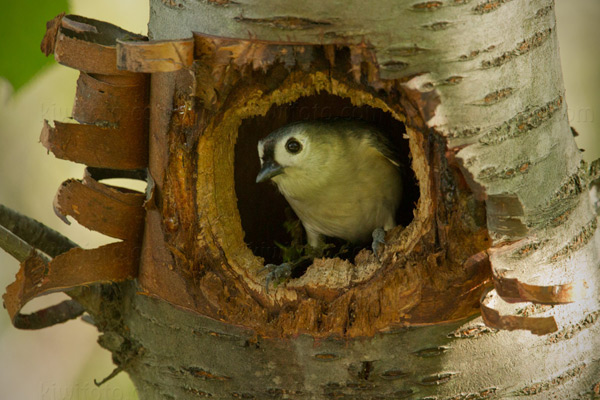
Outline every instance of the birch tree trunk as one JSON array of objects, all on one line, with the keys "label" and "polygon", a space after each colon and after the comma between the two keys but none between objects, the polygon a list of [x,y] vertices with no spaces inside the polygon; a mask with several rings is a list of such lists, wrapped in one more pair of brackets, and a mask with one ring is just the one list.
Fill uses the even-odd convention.
[{"label": "birch tree trunk", "polygon": [[[405,293],[385,293],[386,286],[373,285],[373,295],[393,303],[373,305],[357,294],[344,305],[344,329],[339,331],[337,310],[332,306],[324,316],[305,311],[314,305],[299,294],[298,304],[290,305],[289,292],[268,297],[248,281],[236,286],[218,285],[230,279],[225,268],[222,276],[190,274],[204,302],[187,307],[206,310],[207,318],[175,307],[166,302],[140,295],[135,283],[101,287],[100,302],[82,303],[103,333],[99,342],[113,353],[115,363],[129,374],[143,399],[241,398],[340,399],[470,399],[501,398],[564,399],[597,398],[600,391],[599,261],[600,245],[596,215],[587,189],[590,179],[598,175],[583,164],[568,124],[552,0],[466,0],[417,2],[384,0],[376,2],[306,0],[300,3],[278,0],[263,2],[254,0],[152,1],[149,35],[152,40],[181,39],[196,35],[283,43],[348,45],[367,48],[376,57],[369,63],[353,64],[347,73],[367,82],[374,73],[379,81],[396,80],[415,96],[424,125],[407,126],[413,170],[419,181],[419,207],[429,204],[437,225],[432,242],[446,244],[412,269],[402,263],[400,276],[391,274],[402,245],[395,239],[412,235],[414,224],[393,238],[383,263],[387,267],[371,278],[402,276]],[[460,307],[481,288],[481,276],[471,273],[472,289],[458,297],[426,297],[424,286],[410,286],[420,278],[451,293],[455,277],[468,275],[459,268],[435,270],[438,258],[460,259],[466,268],[481,259],[461,259],[480,250],[489,234],[489,259],[496,288],[482,300],[487,322],[507,329],[497,330],[485,326],[480,318],[456,319],[475,313]],[[179,107],[177,88],[165,73],[153,73],[151,80],[151,154],[163,131],[173,130],[166,116]],[[468,250],[443,227],[446,205],[464,201],[473,210],[483,207],[486,223],[485,236],[474,228]],[[218,129],[209,125],[198,139],[198,197],[217,197],[201,167],[208,170],[213,160],[201,158]],[[223,244],[218,240],[200,235],[193,242],[207,251],[199,256],[204,264],[218,263],[239,244]],[[257,308],[238,309],[244,290],[257,293],[251,298],[264,307],[264,312],[252,314]],[[162,215],[175,243],[182,221]],[[185,204],[175,204],[165,191],[165,209],[184,215]],[[434,175],[447,184],[443,192],[423,182]],[[163,283],[150,273],[140,280],[158,290]],[[559,325],[551,335],[536,335],[519,327],[546,334],[548,320]],[[466,189],[443,173],[455,167]],[[193,88],[206,103],[214,94],[201,86]],[[169,248],[184,265],[187,252]],[[403,328],[389,322],[414,316]],[[277,327],[289,335],[260,335]],[[429,143],[425,156],[417,152],[421,140]],[[424,212],[419,208],[414,221],[425,224]],[[173,94],[168,99],[156,97],[161,89]],[[314,291],[326,298],[329,292],[315,285]],[[440,318],[425,315],[428,309],[440,311]],[[191,88],[200,81],[179,79]],[[418,163],[425,158],[438,161],[427,166]],[[147,262],[156,254],[150,251],[141,256]],[[189,151],[184,140],[175,151]],[[411,307],[394,311],[395,302]],[[163,180],[152,176],[160,191]],[[534,304],[510,303],[503,301],[530,301]],[[364,314],[378,306],[380,313]],[[226,256],[235,265],[238,256]],[[235,70],[233,62],[223,68]],[[202,226],[200,232],[215,232]],[[229,214],[217,217],[229,221]],[[235,142],[236,135],[224,137]]]},{"label": "birch tree trunk", "polygon": [[[175,310],[168,305],[123,291],[123,322],[129,329],[127,343],[136,343],[142,350],[129,360],[119,360],[137,385],[141,398],[382,398],[461,399],[526,397],[537,399],[596,398],[599,388],[598,270],[600,243],[596,219],[586,188],[587,173],[569,129],[559,60],[553,1],[403,1],[361,2],[308,0],[298,3],[283,1],[155,1],[151,1],[150,37],[154,40],[190,37],[190,31],[231,38],[244,38],[303,43],[368,43],[374,49],[381,79],[406,79],[419,93],[435,92],[441,102],[427,122],[428,129],[444,141],[448,154],[455,157],[474,194],[486,199],[487,226],[495,249],[491,257],[493,269],[505,279],[517,278],[530,284],[562,290],[568,282],[582,283],[584,294],[576,302],[553,307],[510,305],[497,298],[491,300],[500,311],[555,317],[560,329],[552,335],[537,336],[525,331],[498,331],[484,327],[480,319],[391,331],[360,339],[314,339],[306,334],[286,340],[264,339],[247,330]],[[108,348],[118,349],[105,341]]]}]

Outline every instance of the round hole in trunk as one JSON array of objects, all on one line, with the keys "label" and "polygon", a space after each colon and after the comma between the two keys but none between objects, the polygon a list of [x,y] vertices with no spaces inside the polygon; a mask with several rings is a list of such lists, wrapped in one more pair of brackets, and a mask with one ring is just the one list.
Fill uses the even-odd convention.
[{"label": "round hole in trunk", "polygon": [[[378,108],[365,105],[355,107],[350,99],[323,92],[312,95],[301,97],[290,103],[272,106],[265,114],[246,118],[240,123],[235,150],[235,189],[242,226],[245,233],[245,242],[255,255],[264,258],[266,263],[282,263],[282,251],[276,244],[289,245],[293,237],[286,228],[286,223],[297,219],[285,199],[278,191],[274,184],[255,182],[260,166],[257,149],[257,142],[273,131],[287,124],[298,121],[339,118],[354,119],[370,123],[386,135],[397,148],[399,158],[402,164],[403,190],[402,200],[396,214],[397,225],[407,226],[412,221],[419,196],[419,186],[411,165],[409,145],[407,138],[405,125],[390,113]],[[354,254],[361,248],[354,248],[350,255]]]}]

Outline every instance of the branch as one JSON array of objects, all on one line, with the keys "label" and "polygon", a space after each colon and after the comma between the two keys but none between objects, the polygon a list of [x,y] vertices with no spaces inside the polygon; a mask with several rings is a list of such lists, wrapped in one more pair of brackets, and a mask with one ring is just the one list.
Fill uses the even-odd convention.
[{"label": "branch", "polygon": [[[20,262],[23,262],[35,254],[50,263],[51,258],[79,246],[61,234],[39,222],[0,204],[0,247]],[[14,326],[20,329],[40,329],[70,320],[79,316],[85,312],[84,307],[75,300],[67,300],[53,306],[28,314],[17,313],[13,321]]]},{"label": "branch", "polygon": [[86,310],[80,303],[75,300],[66,300],[60,303],[37,311],[30,314],[25,314],[17,313],[13,322],[14,326],[19,329],[41,329],[55,325],[76,318],[84,313]]},{"label": "branch", "polygon": [[78,245],[58,232],[35,220],[9,208],[0,204],[0,247],[6,251],[18,260],[22,261],[30,255],[33,249],[38,249],[49,255],[50,257],[54,257],[78,246]]},{"label": "branch", "polygon": [[49,261],[48,257],[36,251],[36,249],[25,241],[3,226],[0,225],[0,248],[4,249],[9,254],[20,262],[24,261],[35,252],[46,261]]}]

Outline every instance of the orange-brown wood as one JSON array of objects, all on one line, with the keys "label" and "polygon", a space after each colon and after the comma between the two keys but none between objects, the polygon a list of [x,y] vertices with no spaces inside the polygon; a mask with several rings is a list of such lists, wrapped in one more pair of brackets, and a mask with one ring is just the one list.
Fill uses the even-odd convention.
[{"label": "orange-brown wood", "polygon": [[[367,336],[399,326],[437,323],[464,318],[479,312],[479,297],[490,280],[489,262],[470,258],[489,247],[482,202],[475,199],[465,184],[458,166],[448,164],[442,139],[429,134],[423,121],[433,113],[439,99],[412,91],[400,81],[379,81],[371,54],[365,46],[331,47],[215,38],[195,35],[197,61],[192,82],[187,70],[157,77],[151,103],[171,99],[171,114],[155,111],[152,122],[168,130],[156,132],[150,143],[151,176],[157,177],[154,214],[146,223],[147,232],[140,281],[147,293],[210,317],[251,328],[261,335],[284,336],[306,333],[316,336]],[[403,224],[388,235],[386,248],[379,262],[366,249],[346,261],[335,258],[316,260],[301,277],[266,293],[264,263],[276,261],[274,241],[285,241],[285,202],[276,191],[253,183],[258,167],[255,142],[276,128],[292,121],[322,117],[357,117],[379,125],[401,148],[407,176],[407,202],[399,218]],[[348,75],[349,66],[359,61],[370,65],[361,73]],[[160,144],[169,146],[167,167]]]}]

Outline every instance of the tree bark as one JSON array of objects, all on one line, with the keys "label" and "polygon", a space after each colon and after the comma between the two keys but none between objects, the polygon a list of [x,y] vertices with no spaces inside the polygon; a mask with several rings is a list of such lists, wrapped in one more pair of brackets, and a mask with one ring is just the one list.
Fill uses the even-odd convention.
[{"label": "tree bark", "polygon": [[[305,43],[369,43],[375,54],[380,79],[405,79],[417,92],[435,92],[441,102],[427,123],[428,130],[445,142],[448,157],[455,157],[474,195],[486,199],[487,226],[495,249],[491,254],[492,266],[505,279],[515,278],[533,285],[554,287],[571,282],[584,282],[586,287],[597,288],[599,239],[596,219],[586,191],[587,168],[583,166],[568,125],[559,60],[552,1],[482,1],[377,3],[306,1],[300,6],[287,2],[153,2],[149,29],[152,40],[190,37],[190,31],[225,37]],[[248,330],[174,310],[162,302],[132,295],[133,287],[123,293],[129,305],[122,316],[129,329],[127,341],[141,347],[126,368],[144,398],[242,397],[247,398],[509,398],[525,396],[533,398],[593,398],[598,389],[598,292],[592,289],[572,303],[555,307],[511,305],[496,297],[494,306],[503,312],[555,317],[560,330],[549,336],[537,336],[525,331],[498,331],[484,327],[480,319],[382,332],[365,339],[315,338],[306,335],[284,339],[265,339]]]}]

